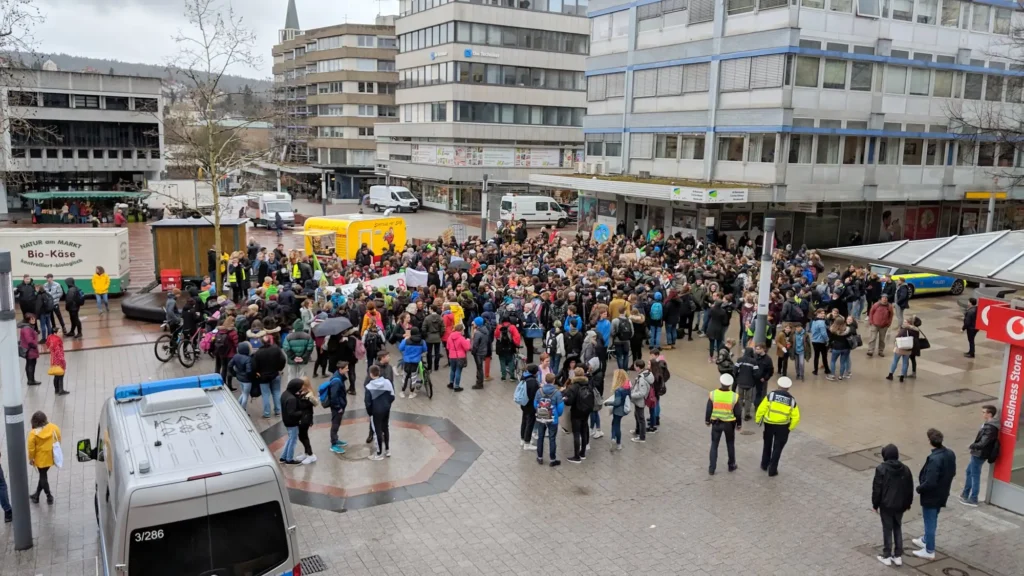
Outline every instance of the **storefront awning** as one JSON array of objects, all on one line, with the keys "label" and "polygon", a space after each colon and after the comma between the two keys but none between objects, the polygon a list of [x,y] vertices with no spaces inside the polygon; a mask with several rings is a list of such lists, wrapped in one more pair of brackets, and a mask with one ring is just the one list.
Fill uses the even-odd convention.
[{"label": "storefront awning", "polygon": [[1024,231],[1003,231],[920,240],[907,240],[818,251],[823,254],[833,257],[887,265],[946,276],[953,276],[970,281],[1024,289]]},{"label": "storefront awning", "polygon": [[85,200],[108,199],[138,199],[147,197],[149,192],[119,191],[51,191],[47,192],[33,192],[21,194],[23,197],[35,201],[41,201],[61,199],[81,199]]}]

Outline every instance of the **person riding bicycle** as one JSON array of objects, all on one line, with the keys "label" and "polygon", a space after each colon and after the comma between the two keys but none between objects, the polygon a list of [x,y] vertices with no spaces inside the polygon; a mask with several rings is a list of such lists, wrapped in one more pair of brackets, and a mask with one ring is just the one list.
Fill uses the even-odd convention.
[{"label": "person riding bicycle", "polygon": [[178,337],[182,323],[181,313],[177,305],[177,299],[181,294],[181,290],[175,289],[168,292],[167,299],[164,310],[165,312],[165,321],[172,336],[172,344],[177,344],[176,338]]},{"label": "person riding bicycle", "polygon": [[185,306],[182,310],[180,336],[186,340],[192,339],[196,333],[203,318],[201,307],[196,299],[190,297],[187,301]]}]

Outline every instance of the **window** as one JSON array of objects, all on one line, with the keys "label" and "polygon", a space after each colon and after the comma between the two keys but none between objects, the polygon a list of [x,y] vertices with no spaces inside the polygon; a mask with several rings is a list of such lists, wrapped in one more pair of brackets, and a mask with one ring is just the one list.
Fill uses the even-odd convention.
[{"label": "window", "polygon": [[1013,162],[1015,149],[1013,145],[1005,142],[999,145],[999,151],[997,159],[997,165],[1001,167],[1009,167],[1013,165]]},{"label": "window", "polygon": [[843,156],[842,163],[845,165],[861,165],[865,163],[865,156],[867,145],[867,138],[860,136],[844,136]]},{"label": "window", "polygon": [[985,100],[990,101],[997,102],[1002,100],[1004,77],[996,75],[986,75],[985,78],[986,82],[985,91]]},{"label": "window", "polygon": [[74,98],[75,108],[99,108],[99,96],[81,95],[75,95]]},{"label": "window", "polygon": [[374,87],[374,82],[357,82],[357,91],[360,93],[371,93],[371,94],[375,92]]},{"label": "window", "polygon": [[980,100],[982,95],[982,90],[984,79],[984,75],[973,73],[965,73],[964,96],[965,99]]},{"label": "window", "polygon": [[913,0],[891,0],[892,12],[892,19],[905,21],[909,22],[912,21],[914,6]]},{"label": "window", "polygon": [[880,5],[880,0],[856,0],[857,14],[861,16],[878,18],[881,14]]},{"label": "window", "polygon": [[652,97],[656,95],[657,83],[657,69],[636,70],[633,75],[633,94],[634,98]]},{"label": "window", "polygon": [[750,70],[750,89],[771,88],[781,87],[783,82],[783,75],[785,63],[785,55],[780,54],[765,56],[755,57],[751,59]]},{"label": "window", "polygon": [[801,0],[800,5],[804,7],[810,8],[823,9],[825,8],[825,0]]},{"label": "window", "polygon": [[902,164],[906,166],[921,166],[924,153],[924,140],[919,138],[905,138],[903,149]]},{"label": "window", "polygon": [[612,26],[611,37],[614,38],[627,36],[630,24],[629,11],[621,11],[611,14],[612,18]]},{"label": "window", "polygon": [[846,86],[846,78],[847,62],[844,60],[825,59],[825,63],[823,83],[823,87],[829,89],[838,89],[845,90]]},{"label": "window", "polygon": [[870,91],[872,86],[872,80],[873,64],[869,62],[859,62],[855,61],[851,63],[851,74],[850,89],[856,91]]},{"label": "window", "polygon": [[807,87],[818,87],[819,62],[819,58],[804,56],[798,56],[796,60],[796,86]]},{"label": "window", "polygon": [[374,127],[358,127],[358,135],[363,137],[368,136],[374,136]]},{"label": "window", "polygon": [[906,93],[907,67],[889,65],[886,68],[885,89],[885,93],[901,95]]},{"label": "window", "polygon": [[141,112],[157,112],[158,108],[157,98],[141,98],[137,97],[134,99],[135,105],[135,110]]},{"label": "window", "polygon": [[957,160],[956,164],[959,166],[973,166],[976,146],[973,140],[963,139],[958,142]]},{"label": "window", "polygon": [[342,36],[332,36],[334,37],[321,38],[317,40],[317,50],[324,50],[340,48],[342,45]]},{"label": "window", "polygon": [[977,145],[978,151],[977,166],[982,167],[990,167],[995,165],[995,158],[996,144],[993,142],[982,142]]},{"label": "window", "polygon": [[791,134],[789,152],[788,163],[793,164],[811,164],[811,156],[813,136],[806,134]]},{"label": "window", "polygon": [[621,140],[622,136],[620,132],[619,134],[604,134],[605,154],[608,156],[621,156]]},{"label": "window", "polygon": [[853,0],[830,0],[829,5],[829,9],[833,11],[849,13],[853,11]]},{"label": "window", "polygon": [[[397,39],[395,38],[378,37],[377,40],[379,48],[396,49],[397,47]],[[442,29],[442,34],[448,29],[443,26]],[[441,43],[445,43],[448,41],[443,39]]]},{"label": "window", "polygon": [[1011,22],[1012,12],[1010,9],[1002,8],[996,8],[995,11],[992,33],[1004,35],[1009,35],[1011,31]]},{"label": "window", "polygon": [[734,59],[726,60],[721,63],[721,92],[738,91],[746,91],[751,87],[749,86],[751,59],[749,58]]},{"label": "window", "polygon": [[[130,576],[148,575],[157,576],[196,573],[242,573],[263,574],[289,560],[288,539],[285,530],[285,518],[278,502],[266,502],[257,505],[165,524],[148,526],[133,531],[129,537]],[[239,531],[253,531],[245,540],[236,542]],[[162,537],[149,539],[144,536],[160,531]],[[181,550],[189,550],[188,554],[182,554]]]},{"label": "window", "polygon": [[734,14],[739,14],[753,11],[755,6],[755,0],[727,0],[727,13],[731,15]]},{"label": "window", "polygon": [[377,71],[382,72],[392,72],[396,71],[396,66],[394,61],[378,60],[377,63]]},{"label": "window", "polygon": [[[883,165],[898,165],[900,154],[900,138],[879,138],[878,159],[878,164]],[[902,131],[902,125],[898,123],[884,123],[883,130],[890,132],[895,132]]]},{"label": "window", "polygon": [[917,0],[917,23],[936,25],[938,16],[938,0]]},{"label": "window", "polygon": [[972,10],[971,30],[981,32],[988,32],[989,28],[990,12],[990,8],[988,5],[972,3],[973,11]]},{"label": "window", "polygon": [[587,156],[592,156],[599,157],[604,156],[604,142],[603,135],[599,134],[585,134],[585,152]]},{"label": "window", "polygon": [[624,97],[625,81],[625,73],[620,73],[607,75],[606,98],[619,98]]},{"label": "window", "polygon": [[698,92],[707,92],[708,86],[710,67],[710,63],[701,63],[697,64],[687,65],[683,67],[683,93]]},{"label": "window", "polygon": [[939,23],[943,26],[955,28],[959,27],[961,7],[962,2],[959,0],[943,0],[940,15]]},{"label": "window", "polygon": [[[1021,103],[1024,98],[1024,94],[1022,90],[1024,87],[1024,78],[1018,76],[1007,78],[1006,96],[1005,98],[1007,102],[1016,103]],[[1010,69],[1019,71],[1020,67],[1015,65],[1011,65]]]},{"label": "window", "polygon": [[936,70],[934,73],[934,83],[932,95],[936,97],[943,97],[947,98],[951,96],[952,92],[953,76],[954,72],[946,70]]},{"label": "window", "polygon": [[682,66],[658,68],[657,83],[657,96],[663,96],[678,95],[682,93]]},{"label": "window", "polygon": [[387,117],[392,118],[397,117],[397,106],[377,106],[377,117]]},{"label": "window", "polygon": [[431,113],[430,120],[433,122],[446,122],[446,117],[447,107],[446,103],[431,103],[430,106]]},{"label": "window", "polygon": [[910,80],[909,93],[912,95],[918,95],[927,96],[929,92],[929,88],[931,73],[930,69],[912,68],[910,71]]},{"label": "window", "polygon": [[26,158],[27,154],[26,153],[26,149],[22,148],[11,148],[11,158],[22,159]]},{"label": "window", "polygon": [[655,142],[655,158],[660,158],[677,159],[679,149],[678,146],[679,136],[675,135],[657,134]]},{"label": "window", "polygon": [[654,134],[648,133],[632,133],[630,136],[630,158],[641,159],[648,159],[652,158],[654,145]]},{"label": "window", "polygon": [[740,136],[720,136],[718,139],[718,150],[717,159],[720,161],[742,161],[744,149],[744,137]]},{"label": "window", "polygon": [[776,134],[751,134],[748,138],[748,147],[747,162],[775,163],[776,143]]},{"label": "window", "polygon": [[[521,113],[517,115],[513,106],[479,102],[456,102],[454,106],[455,116],[454,121],[459,122],[505,123],[512,124],[518,123],[516,119],[525,120],[525,114]],[[574,126],[581,126],[585,109],[581,108],[577,109],[572,108],[533,106],[530,110],[529,123],[535,125]]]},{"label": "window", "polygon": [[607,99],[607,75],[601,75],[599,76],[592,76],[588,78],[588,101],[602,101]]},{"label": "window", "polygon": [[8,96],[8,101],[11,106],[37,106],[38,94],[34,92],[13,91],[9,91]]},{"label": "window", "polygon": [[816,159],[816,164],[839,164],[840,136],[834,135],[818,135],[818,145]]},{"label": "window", "polygon": [[689,24],[693,24],[712,21],[714,19],[715,5],[715,0],[691,0],[689,12]]},{"label": "window", "polygon": [[360,104],[362,105],[358,105],[358,116],[376,116],[376,107],[373,105],[364,105]]}]

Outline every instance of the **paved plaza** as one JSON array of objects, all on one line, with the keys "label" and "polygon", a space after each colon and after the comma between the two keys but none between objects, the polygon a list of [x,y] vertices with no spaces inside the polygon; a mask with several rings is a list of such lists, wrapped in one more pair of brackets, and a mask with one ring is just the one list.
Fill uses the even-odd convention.
[{"label": "paved plaza", "polygon": [[[583,465],[570,465],[571,435],[558,434],[561,468],[538,467],[534,453],[521,451],[517,439],[520,411],[512,401],[513,384],[494,381],[482,391],[467,390],[457,396],[444,388],[445,374],[435,374],[435,398],[398,399],[394,405],[392,459],[380,462],[361,461],[366,433],[361,397],[353,402],[341,436],[351,443],[351,454],[339,457],[327,451],[323,409],[311,434],[319,463],[287,470],[303,556],[320,555],[329,575],[532,574],[626,574],[885,575],[893,572],[873,559],[881,538],[877,516],[869,509],[873,448],[895,441],[915,475],[928,452],[924,432],[931,425],[943,430],[959,461],[954,491],[960,488],[980,404],[950,405],[995,395],[1001,352],[995,344],[984,343],[973,361],[962,358],[959,310],[953,297],[913,300],[932,345],[919,362],[918,378],[901,384],[883,380],[889,359],[869,359],[855,350],[852,381],[828,382],[821,376],[796,383],[792,390],[801,404],[803,420],[786,448],[779,477],[770,479],[757,468],[762,446],[758,427],[738,437],[739,471],[707,476],[708,429],[703,424],[704,402],[716,375],[706,360],[706,339],[685,342],[667,355],[673,376],[663,403],[662,427],[643,444],[626,442],[622,452],[611,453],[607,437],[595,441]],[[15,553],[9,524],[0,529],[6,545],[0,549],[0,575],[95,575],[98,539],[93,510],[94,465],[71,460],[51,478],[57,503],[33,505],[35,548]],[[66,384],[72,395],[56,399],[49,384],[26,390],[25,411],[44,410],[64,431],[65,444],[95,435],[100,406],[116,385],[213,371],[212,361],[204,360],[188,372],[176,363],[159,364],[149,343],[69,352]],[[1024,573],[1024,518],[988,506],[972,509],[956,504],[955,495],[940,516],[937,548],[943,555],[935,563],[899,569],[908,574],[1017,576]],[[258,400],[248,410],[272,447],[280,449],[278,421],[260,419]],[[924,532],[917,504],[904,521],[905,541]],[[94,319],[94,329],[119,333],[121,319],[116,315]],[[472,383],[472,366],[462,377]],[[933,395],[968,389],[945,397]]]}]

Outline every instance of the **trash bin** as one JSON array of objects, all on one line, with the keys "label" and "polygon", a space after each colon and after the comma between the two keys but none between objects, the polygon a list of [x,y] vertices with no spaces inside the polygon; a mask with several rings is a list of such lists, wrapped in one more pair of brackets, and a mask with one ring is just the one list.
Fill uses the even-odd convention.
[{"label": "trash bin", "polygon": [[161,289],[166,292],[182,288],[182,273],[180,269],[167,269],[165,270],[161,270],[160,275]]}]

